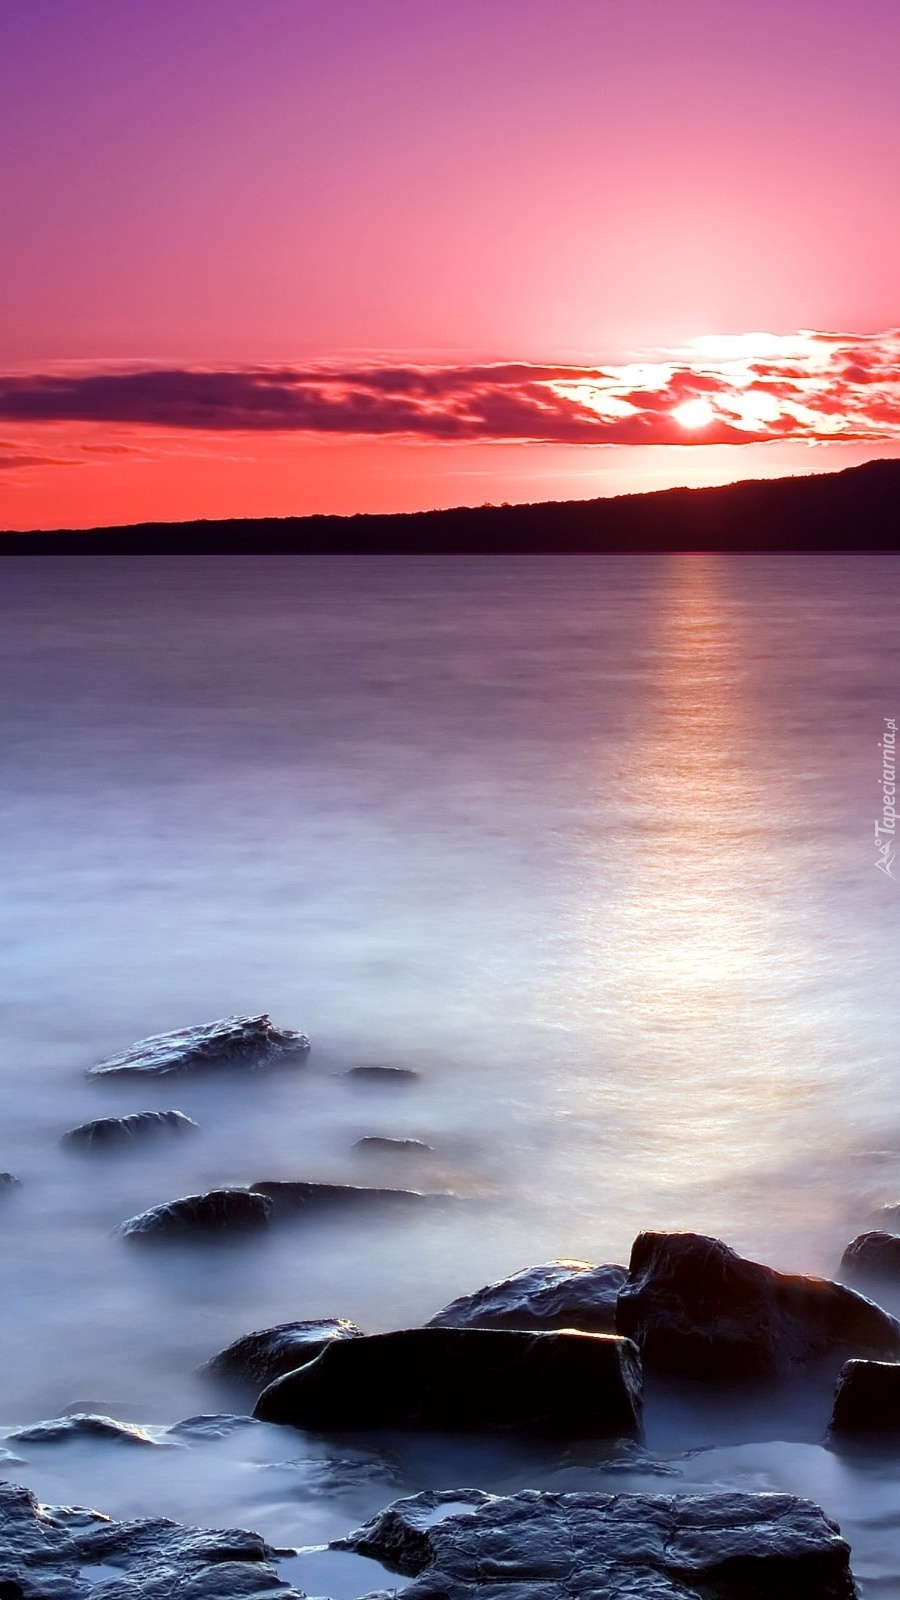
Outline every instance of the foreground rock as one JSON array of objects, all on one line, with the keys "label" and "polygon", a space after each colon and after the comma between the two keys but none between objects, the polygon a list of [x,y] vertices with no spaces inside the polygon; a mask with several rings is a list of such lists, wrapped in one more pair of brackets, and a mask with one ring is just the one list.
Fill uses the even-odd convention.
[{"label": "foreground rock", "polygon": [[410,1208],[429,1200],[447,1198],[442,1196],[428,1196],[415,1191],[387,1189],[348,1185],[336,1185],[296,1180],[262,1180],[251,1185],[253,1191],[269,1198],[277,1213],[286,1214],[305,1212],[315,1209],[342,1209],[376,1205],[389,1207]]},{"label": "foreground rock", "polygon": [[835,1524],[812,1502],[787,1495],[730,1493],[675,1497],[526,1491],[504,1498],[465,1491],[421,1494],[395,1503],[338,1546],[372,1557],[416,1580],[403,1590],[405,1600],[571,1600],[730,1600],[855,1600],[848,1548]]},{"label": "foreground rock", "polygon": [[869,1231],[856,1237],[843,1253],[839,1269],[842,1277],[859,1280],[872,1279],[891,1280],[900,1284],[900,1236],[884,1231]]},{"label": "foreground rock", "polygon": [[310,1051],[310,1042],[303,1033],[276,1029],[267,1013],[252,1017],[231,1017],[208,1024],[149,1037],[138,1042],[127,1050],[89,1069],[86,1075],[91,1078],[119,1075],[137,1075],[153,1077],[220,1067],[260,1067],[282,1058],[303,1057]]},{"label": "foreground rock", "polygon": [[628,1275],[628,1269],[619,1265],[596,1266],[580,1261],[556,1261],[548,1264],[526,1268],[505,1279],[491,1284],[470,1295],[459,1297],[429,1320],[428,1326],[451,1327],[515,1328],[537,1330],[569,1328],[587,1332],[616,1332],[616,1304],[619,1292]]},{"label": "foreground rock", "polygon": [[639,1436],[641,1413],[641,1371],[637,1352],[630,1341],[611,1336],[568,1332],[533,1333],[507,1330],[420,1328],[330,1343],[314,1361],[275,1381],[260,1395],[253,1413],[258,1419],[306,1428],[419,1427],[456,1430],[509,1429],[576,1437]]},{"label": "foreground rock", "polygon": [[110,1417],[92,1413],[72,1413],[61,1417],[46,1420],[9,1432],[8,1437],[18,1443],[39,1444],[55,1444],[85,1439],[109,1441],[128,1445],[159,1448],[159,1441],[142,1428]]},{"label": "foreground rock", "polygon": [[139,1240],[151,1240],[175,1237],[202,1236],[230,1231],[243,1231],[262,1227],[267,1223],[272,1209],[272,1202],[268,1196],[240,1188],[230,1188],[179,1198],[152,1208],[120,1224],[114,1232],[121,1237]]},{"label": "foreground rock", "polygon": [[257,1391],[281,1376],[314,1359],[333,1341],[363,1337],[363,1331],[350,1321],[339,1319],[320,1319],[291,1322],[252,1332],[239,1338],[204,1364],[201,1371],[216,1378],[255,1387]]},{"label": "foreground rock", "polygon": [[151,1110],[122,1116],[96,1119],[73,1128],[63,1135],[60,1142],[66,1146],[89,1149],[119,1148],[153,1135],[165,1132],[184,1133],[198,1129],[198,1123],[178,1110]]},{"label": "foreground rock", "polygon": [[880,1434],[900,1436],[900,1364],[855,1359],[848,1362],[842,1371],[836,1392],[829,1430],[834,1435]]},{"label": "foreground rock", "polygon": [[0,1594],[7,1600],[90,1600],[91,1596],[108,1595],[113,1600],[227,1600],[277,1593],[281,1600],[294,1600],[294,1591],[281,1585],[271,1561],[278,1553],[257,1534],[239,1530],[205,1531],[158,1518],[119,1522],[89,1510],[40,1506],[28,1489],[0,1481]]},{"label": "foreground rock", "polygon": [[900,1358],[900,1324],[872,1302],[844,1286],[825,1280],[787,1275],[743,1258],[719,1240],[698,1235],[641,1233],[633,1246],[628,1278],[617,1301],[616,1329],[636,1341],[646,1368],[693,1379],[734,1381],[783,1379],[805,1368],[835,1373],[852,1356]]}]

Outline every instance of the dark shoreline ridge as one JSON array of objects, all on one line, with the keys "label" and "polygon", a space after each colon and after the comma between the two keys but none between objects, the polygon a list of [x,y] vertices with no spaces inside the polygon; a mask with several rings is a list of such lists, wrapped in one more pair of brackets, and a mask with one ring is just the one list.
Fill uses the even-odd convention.
[{"label": "dark shoreline ridge", "polygon": [[123,555],[516,553],[716,551],[900,550],[900,459],[883,458],[833,473],[770,479],[750,479],[718,487],[680,488],[592,500],[458,508],[409,513],[149,523],[91,529],[0,533],[0,555]]}]

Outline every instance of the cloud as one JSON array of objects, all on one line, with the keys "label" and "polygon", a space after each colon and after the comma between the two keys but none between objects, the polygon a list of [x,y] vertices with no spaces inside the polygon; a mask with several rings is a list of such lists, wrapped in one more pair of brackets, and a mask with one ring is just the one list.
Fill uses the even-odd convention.
[{"label": "cloud", "polygon": [[[789,439],[817,441],[900,440],[900,331],[861,335],[808,332],[789,337],[761,335],[727,339],[698,341],[695,352],[658,353],[649,361],[595,367],[514,361],[450,366],[395,364],[249,367],[218,369],[137,367],[0,375],[0,418],[31,426],[46,423],[105,424],[217,434],[266,432],[350,436],[392,436],[443,442],[504,441],[589,445],[740,444]],[[702,397],[707,405],[677,413],[688,402]],[[691,428],[683,423],[699,413],[708,420]]]}]

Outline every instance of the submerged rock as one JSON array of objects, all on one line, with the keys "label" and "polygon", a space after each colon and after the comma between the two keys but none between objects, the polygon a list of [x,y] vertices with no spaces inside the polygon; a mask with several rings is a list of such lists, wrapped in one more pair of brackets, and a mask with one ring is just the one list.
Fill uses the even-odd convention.
[{"label": "submerged rock", "polygon": [[670,1374],[704,1380],[776,1380],[805,1367],[837,1370],[850,1356],[900,1357],[900,1324],[872,1302],[847,1287],[825,1280],[784,1274],[741,1257],[720,1240],[690,1233],[641,1233],[633,1246],[628,1278],[618,1297],[616,1323],[619,1332],[635,1340],[646,1366]]},{"label": "submerged rock", "polygon": [[581,1437],[638,1436],[641,1416],[641,1370],[637,1351],[630,1341],[613,1336],[568,1332],[530,1332],[506,1330],[419,1328],[331,1343],[314,1361],[272,1383],[259,1397],[253,1414],[261,1420],[308,1428],[418,1427],[469,1431],[503,1428]]},{"label": "submerged rock", "polygon": [[262,1180],[251,1185],[254,1192],[268,1197],[279,1214],[295,1213],[317,1208],[340,1209],[375,1205],[407,1208],[432,1198],[445,1198],[428,1196],[415,1191],[387,1189],[348,1185],[337,1185],[296,1180]]},{"label": "submerged rock", "polygon": [[267,1013],[252,1017],[230,1017],[207,1024],[149,1037],[137,1042],[127,1050],[87,1070],[87,1076],[92,1078],[119,1075],[161,1076],[183,1072],[230,1066],[259,1067],[286,1057],[303,1057],[310,1051],[310,1042],[303,1033],[276,1029]]},{"label": "submerged rock", "polygon": [[857,1236],[843,1253],[839,1269],[842,1276],[855,1279],[878,1278],[900,1282],[900,1237],[887,1231],[870,1231]]},{"label": "submerged rock", "polygon": [[21,1187],[21,1180],[10,1172],[4,1171],[0,1173],[0,1192],[16,1188]]},{"label": "submerged rock", "polygon": [[363,1337],[363,1331],[352,1322],[342,1319],[319,1319],[291,1322],[248,1333],[235,1341],[204,1364],[201,1371],[217,1378],[253,1385],[257,1390],[318,1356],[331,1341]]},{"label": "submerged rock", "polygon": [[207,1235],[211,1233],[258,1228],[266,1224],[272,1209],[272,1202],[268,1196],[245,1189],[227,1188],[179,1198],[152,1208],[122,1223],[113,1231],[120,1236],[131,1239],[152,1239],[176,1236]]},{"label": "submerged rock", "polygon": [[628,1269],[620,1265],[595,1266],[589,1263],[565,1260],[526,1268],[505,1279],[492,1283],[470,1295],[457,1298],[429,1320],[427,1326],[535,1329],[573,1328],[580,1331],[612,1333],[616,1331],[616,1303],[619,1292],[628,1275]]},{"label": "submerged rock", "polygon": [[220,1413],[203,1413],[185,1418],[169,1427],[166,1431],[168,1436],[180,1439],[203,1441],[228,1437],[239,1431],[255,1426],[255,1419],[244,1414]]},{"label": "submerged rock", "polygon": [[105,1594],[118,1600],[225,1600],[277,1591],[280,1600],[298,1600],[294,1591],[281,1585],[272,1561],[280,1554],[257,1534],[240,1530],[202,1530],[160,1518],[118,1522],[95,1511],[40,1505],[28,1488],[0,1481],[0,1594],[7,1600],[89,1600],[92,1595]]},{"label": "submerged rock", "polygon": [[50,1444],[79,1440],[106,1440],[122,1444],[159,1448],[161,1442],[140,1427],[103,1415],[77,1412],[39,1422],[11,1432],[8,1437],[19,1443]]},{"label": "submerged rock", "polygon": [[416,1580],[402,1591],[407,1600],[571,1600],[702,1600],[854,1600],[857,1593],[849,1564],[849,1550],[837,1526],[813,1502],[784,1494],[725,1493],[690,1496],[559,1494],[528,1490],[505,1498],[464,1491],[422,1494],[398,1501],[337,1546],[375,1559]]},{"label": "submerged rock", "polygon": [[364,1154],[382,1154],[403,1153],[414,1155],[433,1153],[433,1147],[424,1141],[416,1138],[402,1138],[383,1136],[365,1136],[354,1142],[352,1149]]},{"label": "submerged rock", "polygon": [[362,1085],[402,1087],[419,1081],[420,1075],[416,1070],[383,1064],[361,1065],[349,1069],[341,1075],[353,1083]]},{"label": "submerged rock", "polygon": [[150,1110],[121,1116],[96,1119],[75,1127],[63,1135],[60,1141],[63,1145],[91,1149],[121,1147],[133,1141],[162,1132],[183,1133],[198,1129],[198,1123],[178,1110]]}]

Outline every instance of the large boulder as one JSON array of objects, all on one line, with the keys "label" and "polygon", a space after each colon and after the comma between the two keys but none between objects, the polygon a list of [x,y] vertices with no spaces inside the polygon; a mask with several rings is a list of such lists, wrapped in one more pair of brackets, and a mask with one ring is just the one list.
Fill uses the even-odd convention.
[{"label": "large boulder", "polygon": [[875,1279],[888,1280],[900,1284],[900,1236],[884,1231],[869,1231],[856,1237],[845,1250],[841,1259],[839,1271],[843,1277],[860,1281]]},{"label": "large boulder", "polygon": [[900,1324],[872,1302],[844,1286],[825,1280],[784,1274],[741,1257],[720,1240],[691,1233],[641,1233],[633,1245],[628,1278],[618,1297],[616,1321],[618,1332],[636,1341],[646,1367],[673,1375],[711,1381],[779,1380],[805,1368],[836,1372],[850,1356],[900,1357]]},{"label": "large boulder", "polygon": [[639,1435],[641,1412],[641,1373],[637,1351],[629,1341],[612,1336],[567,1332],[534,1333],[506,1330],[418,1328],[331,1343],[315,1360],[269,1385],[259,1398],[253,1414],[261,1420],[323,1430],[386,1426],[462,1430],[519,1429],[531,1432],[587,1437]]},{"label": "large boulder", "polygon": [[251,1017],[229,1017],[212,1023],[174,1031],[140,1040],[127,1050],[88,1069],[87,1076],[92,1078],[125,1075],[154,1077],[219,1067],[255,1068],[286,1058],[303,1058],[310,1052],[310,1042],[303,1033],[275,1028],[267,1014]]},{"label": "large boulder", "polygon": [[262,1227],[267,1223],[273,1204],[268,1196],[239,1188],[227,1188],[179,1198],[152,1208],[123,1222],[115,1231],[121,1237],[138,1240],[152,1240],[175,1237],[206,1236],[227,1231],[242,1231]]},{"label": "large boulder", "polygon": [[505,1279],[492,1283],[472,1294],[455,1299],[429,1320],[427,1326],[452,1327],[515,1328],[538,1330],[572,1328],[580,1331],[612,1333],[616,1331],[616,1303],[619,1292],[628,1275],[628,1269],[620,1265],[594,1265],[580,1261],[563,1260],[526,1268]]},{"label": "large boulder", "polygon": [[294,1591],[281,1586],[273,1561],[280,1554],[255,1533],[238,1530],[201,1530],[159,1518],[119,1522],[91,1510],[41,1506],[29,1489],[3,1481],[0,1485],[0,1595],[6,1600],[88,1600],[101,1593],[122,1600],[239,1600],[243,1597],[277,1593],[280,1600],[297,1600]]},{"label": "large boulder", "polygon": [[120,1116],[95,1119],[71,1129],[61,1137],[61,1144],[81,1149],[102,1149],[119,1148],[162,1132],[184,1133],[196,1130],[199,1124],[178,1110],[149,1110]]},{"label": "large boulder", "polygon": [[320,1210],[339,1210],[363,1207],[382,1206],[405,1209],[413,1207],[432,1197],[415,1191],[320,1183],[301,1180],[261,1180],[252,1184],[253,1191],[268,1197],[279,1215]]},{"label": "large boulder", "polygon": [[204,1364],[201,1371],[219,1379],[260,1389],[286,1373],[292,1371],[317,1357],[329,1343],[335,1340],[363,1337],[363,1331],[352,1322],[342,1319],[320,1319],[290,1322],[251,1332],[239,1338]]},{"label": "large boulder", "polygon": [[814,1503],[785,1494],[719,1493],[676,1497],[527,1491],[501,1498],[464,1490],[426,1493],[396,1502],[338,1546],[376,1559],[415,1580],[403,1590],[405,1600],[608,1600],[775,1600],[855,1600],[848,1547],[835,1524]]},{"label": "large boulder", "polygon": [[900,1364],[858,1359],[852,1359],[843,1367],[836,1391],[830,1425],[831,1434],[892,1434],[900,1437]]}]

